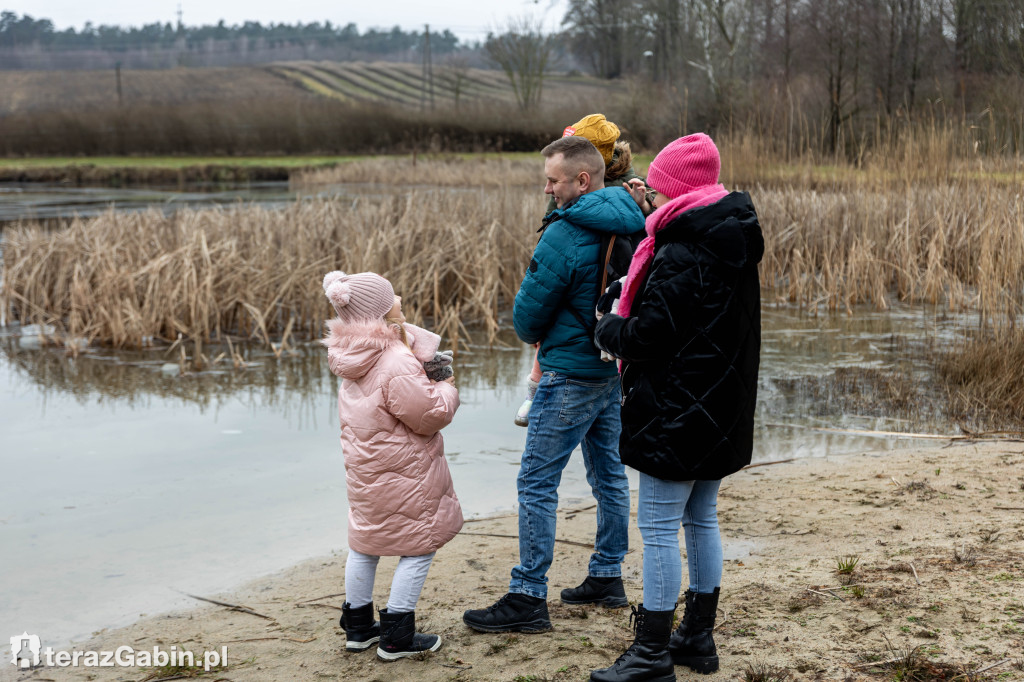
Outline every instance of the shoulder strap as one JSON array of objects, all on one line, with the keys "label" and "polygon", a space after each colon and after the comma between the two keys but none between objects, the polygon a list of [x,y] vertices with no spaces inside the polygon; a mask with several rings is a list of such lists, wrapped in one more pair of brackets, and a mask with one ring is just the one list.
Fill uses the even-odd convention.
[{"label": "shoulder strap", "polygon": [[611,235],[611,236],[602,261],[603,265],[600,286],[598,293],[599,296],[603,294],[607,287],[607,280],[609,264],[615,243],[616,235]]},{"label": "shoulder strap", "polygon": [[[608,244],[599,263],[602,267],[600,286],[598,290],[598,298],[603,294],[607,286],[607,281],[609,264],[613,251],[617,235],[611,234]],[[565,307],[580,324],[590,337],[593,338],[596,326],[596,320],[587,321],[571,302],[565,301]]]}]

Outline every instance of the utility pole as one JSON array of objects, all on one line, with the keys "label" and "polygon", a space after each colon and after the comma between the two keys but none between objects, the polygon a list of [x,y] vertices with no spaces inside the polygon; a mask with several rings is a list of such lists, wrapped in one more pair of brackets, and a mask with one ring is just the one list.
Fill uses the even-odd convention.
[{"label": "utility pole", "polygon": [[[427,48],[425,44],[421,44],[421,76],[420,99],[420,111],[424,110],[428,76],[427,73]],[[425,26],[429,29],[429,25]]]},{"label": "utility pole", "polygon": [[121,62],[117,61],[115,65],[116,79],[116,86],[118,101],[119,106],[123,104],[122,86],[121,75]]},{"label": "utility pole", "polygon": [[424,55],[426,78],[429,90],[430,106],[432,111],[434,108],[434,89],[433,84],[432,57],[430,45],[430,39],[429,24],[425,24],[425,50]]},{"label": "utility pole", "polygon": [[177,11],[177,29],[179,33],[183,30],[183,13],[181,4],[179,1]]}]

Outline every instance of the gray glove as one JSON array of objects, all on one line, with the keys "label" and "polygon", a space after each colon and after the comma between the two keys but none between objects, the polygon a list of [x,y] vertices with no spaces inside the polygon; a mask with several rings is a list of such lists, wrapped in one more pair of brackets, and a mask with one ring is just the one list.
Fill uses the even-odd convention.
[{"label": "gray glove", "polygon": [[451,366],[453,359],[453,350],[438,351],[432,359],[423,363],[427,377],[434,381],[441,381],[455,375]]}]

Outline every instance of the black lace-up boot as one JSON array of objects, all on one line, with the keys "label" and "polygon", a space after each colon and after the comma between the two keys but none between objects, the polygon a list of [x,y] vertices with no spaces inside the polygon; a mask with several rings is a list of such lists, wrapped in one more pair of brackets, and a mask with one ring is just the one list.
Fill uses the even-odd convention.
[{"label": "black lace-up boot", "polygon": [[693,599],[696,593],[688,589],[684,594],[684,611],[683,616],[677,628],[672,633],[669,646],[670,650],[680,646],[687,636],[687,634],[692,628],[694,612]]},{"label": "black lace-up boot", "polygon": [[435,634],[425,634],[416,632],[415,617],[415,612],[391,613],[386,609],[381,609],[379,613],[380,617],[380,640],[377,652],[377,657],[385,661],[392,661],[426,651],[436,651],[442,646],[441,638]]},{"label": "black lace-up boot", "polygon": [[712,593],[688,593],[688,610],[684,617],[684,621],[672,636],[669,647],[672,659],[675,664],[685,666],[699,673],[709,674],[719,670],[719,659],[713,637],[713,630],[716,619],[720,588],[716,588]]},{"label": "black lace-up boot", "polygon": [[484,609],[468,610],[464,612],[463,621],[469,627],[481,632],[517,632],[531,633],[547,631],[551,629],[546,600],[518,593],[507,593],[492,605]]},{"label": "black lace-up boot", "polygon": [[588,575],[580,586],[573,588],[568,588],[561,591],[561,601],[566,604],[598,604],[613,608],[624,607],[628,605],[621,577],[597,577]]},{"label": "black lace-up boot", "polygon": [[380,640],[380,626],[374,619],[373,604],[371,603],[354,609],[349,602],[343,602],[342,615],[340,619],[340,626],[346,634],[346,651],[362,652]]},{"label": "black lace-up boot", "polygon": [[676,680],[672,659],[667,649],[673,621],[674,610],[662,611],[648,611],[642,606],[633,607],[630,619],[635,635],[634,643],[608,668],[593,671],[589,679],[593,682],[672,682]]}]

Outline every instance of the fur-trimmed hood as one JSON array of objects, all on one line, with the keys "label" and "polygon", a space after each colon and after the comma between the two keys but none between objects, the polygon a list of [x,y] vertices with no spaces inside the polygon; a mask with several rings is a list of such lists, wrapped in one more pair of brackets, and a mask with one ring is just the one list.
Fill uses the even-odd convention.
[{"label": "fur-trimmed hood", "polygon": [[[326,322],[327,335],[321,342],[328,350],[330,369],[336,375],[345,379],[356,380],[364,376],[373,366],[385,350],[394,344],[402,344],[398,328],[382,320],[345,322],[337,317]],[[440,346],[440,336],[417,326],[405,322],[404,327],[413,355],[422,363],[432,359]]]}]

